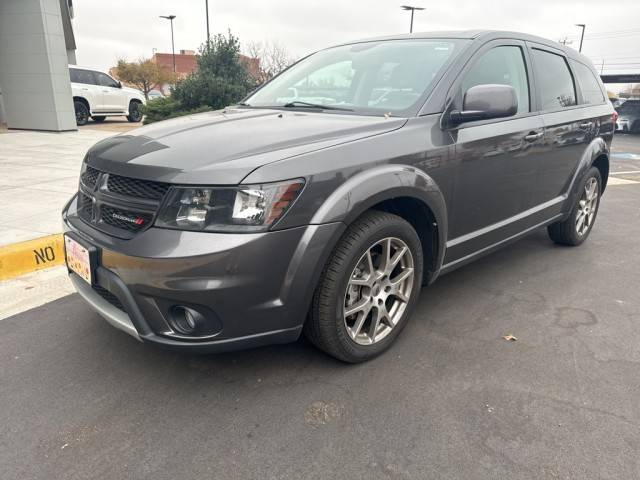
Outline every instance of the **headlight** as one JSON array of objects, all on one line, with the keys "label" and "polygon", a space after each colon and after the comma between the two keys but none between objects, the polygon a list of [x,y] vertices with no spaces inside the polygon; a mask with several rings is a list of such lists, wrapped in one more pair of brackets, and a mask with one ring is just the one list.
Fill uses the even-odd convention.
[{"label": "headlight", "polygon": [[232,187],[172,187],[169,191],[155,223],[157,227],[202,231],[264,231],[280,219],[292,205],[304,186],[302,179],[269,184]]}]

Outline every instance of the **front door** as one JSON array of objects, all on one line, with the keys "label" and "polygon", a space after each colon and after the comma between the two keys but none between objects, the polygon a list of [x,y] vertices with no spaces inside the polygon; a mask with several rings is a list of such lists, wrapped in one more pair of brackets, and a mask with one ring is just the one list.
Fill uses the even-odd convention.
[{"label": "front door", "polygon": [[119,112],[123,112],[127,109],[124,103],[125,96],[118,84],[112,77],[100,72],[95,72],[102,95],[102,111],[110,113]]},{"label": "front door", "polygon": [[545,154],[543,121],[532,106],[529,77],[529,65],[527,51],[523,41],[497,41],[484,46],[477,52],[455,85],[454,101],[459,103],[456,108],[461,109],[464,92],[475,85],[494,84],[510,85],[515,89],[518,100],[518,111],[513,117],[463,124],[451,131],[455,144],[456,180],[449,216],[449,231],[445,263],[454,263],[481,250],[488,248],[525,229],[536,219],[530,210],[533,206],[532,191],[537,174],[538,158]]}]

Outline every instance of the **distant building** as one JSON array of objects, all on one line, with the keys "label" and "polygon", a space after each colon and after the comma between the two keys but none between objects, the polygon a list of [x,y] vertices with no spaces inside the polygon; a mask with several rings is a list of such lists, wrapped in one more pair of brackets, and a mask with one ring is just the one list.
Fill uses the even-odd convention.
[{"label": "distant building", "polygon": [[[197,58],[194,50],[180,50],[175,56],[176,72],[180,79],[197,70]],[[257,78],[260,65],[259,59],[250,57],[244,55],[240,55],[240,60],[245,66],[248,72],[253,78]],[[173,71],[173,53],[155,53],[152,58],[153,61]]]},{"label": "distant building", "polygon": [[68,69],[68,65],[76,63],[75,55],[76,45],[72,24],[73,12],[73,0],[0,0],[0,123],[6,123],[9,128],[55,131],[77,130]]}]

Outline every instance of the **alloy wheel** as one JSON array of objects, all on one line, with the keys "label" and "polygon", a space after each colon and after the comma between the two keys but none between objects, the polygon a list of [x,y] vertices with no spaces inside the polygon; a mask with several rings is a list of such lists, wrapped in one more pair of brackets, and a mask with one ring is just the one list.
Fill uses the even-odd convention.
[{"label": "alloy wheel", "polygon": [[586,183],[578,204],[578,209],[576,217],[576,232],[581,236],[585,235],[589,230],[594,220],[598,205],[599,188],[597,179],[595,177],[591,177]]},{"label": "alloy wheel", "polygon": [[371,245],[359,260],[350,276],[345,295],[343,313],[344,324],[351,339],[359,345],[371,345],[381,341],[391,332],[401,319],[409,301],[414,285],[415,270],[413,257],[409,248],[404,241],[396,237],[387,237]]}]

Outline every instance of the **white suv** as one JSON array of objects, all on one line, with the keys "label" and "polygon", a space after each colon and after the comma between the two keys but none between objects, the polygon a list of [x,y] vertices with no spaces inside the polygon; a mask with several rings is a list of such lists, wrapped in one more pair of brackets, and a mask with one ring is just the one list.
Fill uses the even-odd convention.
[{"label": "white suv", "polygon": [[145,103],[144,95],[138,90],[126,87],[106,73],[82,67],[70,66],[69,68],[77,125],[81,126],[87,124],[90,116],[95,122],[102,122],[108,116],[126,116],[130,122],[139,122],[142,118],[141,105]]}]

